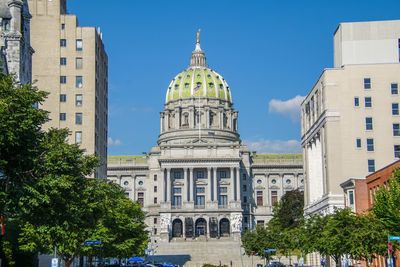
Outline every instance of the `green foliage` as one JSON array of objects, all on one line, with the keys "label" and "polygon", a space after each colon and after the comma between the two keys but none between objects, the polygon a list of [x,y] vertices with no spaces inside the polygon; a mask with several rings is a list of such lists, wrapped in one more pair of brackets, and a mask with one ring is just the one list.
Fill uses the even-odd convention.
[{"label": "green foliage", "polygon": [[289,228],[293,228],[298,226],[302,223],[303,219],[304,197],[304,193],[298,189],[291,191],[287,192],[276,205],[274,208],[274,215],[272,221],[279,227],[283,229]]}]

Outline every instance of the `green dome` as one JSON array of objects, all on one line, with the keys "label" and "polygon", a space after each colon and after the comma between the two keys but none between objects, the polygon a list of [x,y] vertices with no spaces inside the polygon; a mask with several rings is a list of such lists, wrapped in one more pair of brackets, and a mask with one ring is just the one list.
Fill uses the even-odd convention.
[{"label": "green dome", "polygon": [[203,97],[219,99],[227,101],[232,102],[232,99],[230,89],[227,83],[223,77],[216,72],[206,67],[200,67],[196,66],[194,67],[190,67],[184,71],[178,74],[171,82],[168,88],[166,96],[166,103],[177,100],[190,98]]}]

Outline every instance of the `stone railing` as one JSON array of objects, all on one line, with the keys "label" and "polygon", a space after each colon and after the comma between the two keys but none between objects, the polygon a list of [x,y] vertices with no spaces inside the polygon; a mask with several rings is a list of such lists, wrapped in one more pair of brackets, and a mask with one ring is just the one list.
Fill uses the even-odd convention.
[{"label": "stone railing", "polygon": [[110,156],[112,157],[108,157],[107,162],[108,166],[146,166],[147,164],[147,158],[144,156],[120,156],[122,157],[114,156]]}]

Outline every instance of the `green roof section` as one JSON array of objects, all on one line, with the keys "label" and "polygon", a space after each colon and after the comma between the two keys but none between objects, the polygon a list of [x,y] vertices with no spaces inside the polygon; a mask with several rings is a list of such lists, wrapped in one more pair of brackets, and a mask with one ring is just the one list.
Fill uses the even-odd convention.
[{"label": "green roof section", "polygon": [[252,156],[257,159],[257,158],[262,159],[302,159],[302,154],[279,154],[275,153],[277,154],[256,154]]}]

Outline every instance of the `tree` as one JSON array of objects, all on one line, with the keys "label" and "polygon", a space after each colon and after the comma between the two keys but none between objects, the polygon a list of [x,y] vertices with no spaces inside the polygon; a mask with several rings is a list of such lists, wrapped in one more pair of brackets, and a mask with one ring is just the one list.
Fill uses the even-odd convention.
[{"label": "tree", "polygon": [[302,224],[303,219],[304,205],[304,193],[298,189],[294,190],[288,191],[275,206],[273,212],[273,221],[277,221],[278,225],[283,229],[296,227]]}]

